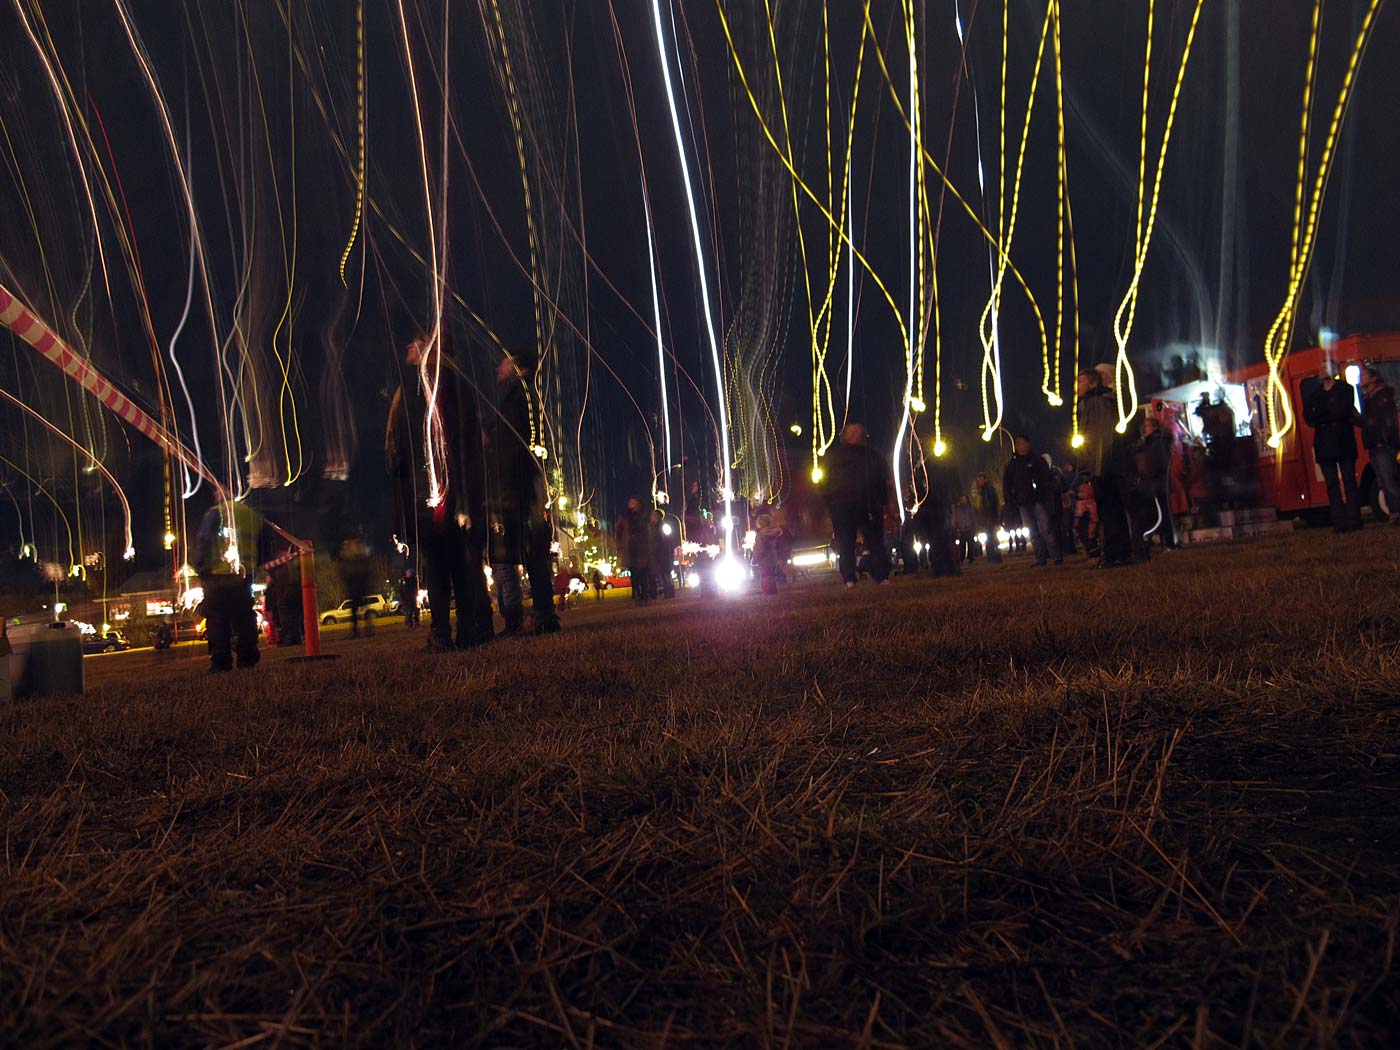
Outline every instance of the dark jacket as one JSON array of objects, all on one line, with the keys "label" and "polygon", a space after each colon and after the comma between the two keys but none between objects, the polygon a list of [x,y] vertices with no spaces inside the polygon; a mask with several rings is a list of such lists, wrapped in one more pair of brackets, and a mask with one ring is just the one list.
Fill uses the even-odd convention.
[{"label": "dark jacket", "polygon": [[1337,380],[1329,392],[1320,382],[1306,401],[1304,407],[1304,420],[1314,431],[1313,445],[1315,458],[1319,461],[1354,461],[1358,454],[1355,429],[1357,415],[1354,405],[1354,391],[1350,384]]},{"label": "dark jacket", "polygon": [[1391,385],[1381,382],[1364,399],[1361,415],[1361,438],[1363,446],[1369,450],[1382,445],[1393,449],[1400,446],[1400,421],[1397,417],[1397,409],[1394,391]]},{"label": "dark jacket", "polygon": [[1163,431],[1159,430],[1153,434],[1145,435],[1138,444],[1137,453],[1137,469],[1139,477],[1143,482],[1155,487],[1165,486],[1170,478],[1172,459],[1172,441]]},{"label": "dark jacket", "polygon": [[1008,505],[1027,506],[1040,502],[1054,505],[1055,488],[1049,467],[1041,456],[1033,452],[1027,455],[1014,454],[1005,467],[1003,478],[1003,491]]},{"label": "dark jacket", "polygon": [[1085,442],[1076,454],[1080,467],[1095,478],[1104,475],[1117,421],[1117,408],[1113,392],[1103,387],[1099,387],[1080,397],[1077,404],[1078,429]]},{"label": "dark jacket", "polygon": [[635,511],[629,508],[618,519],[615,528],[615,539],[619,555],[626,567],[633,570],[650,570],[652,561],[652,531],[649,510]]},{"label": "dark jacket", "polygon": [[461,513],[479,528],[484,522],[485,467],[480,436],[480,424],[474,396],[465,389],[452,363],[444,361],[437,383],[437,410],[445,442],[437,462],[442,499],[440,508],[428,509],[429,479],[426,433],[427,400],[418,370],[410,367],[391,404],[385,442],[386,466],[395,483],[399,505],[397,528],[401,537],[411,537],[416,524],[431,519],[442,525],[453,524]]},{"label": "dark jacket", "polygon": [[841,442],[827,455],[822,491],[828,506],[862,510],[869,510],[885,506],[889,500],[889,466],[881,456],[867,445],[854,445]]},{"label": "dark jacket", "polygon": [[491,472],[489,500],[492,509],[497,515],[530,518],[543,511],[546,499],[543,465],[530,446],[533,437],[535,443],[543,444],[542,424],[535,409],[535,395],[528,381],[514,380],[502,384],[499,391],[496,417],[489,430]]},{"label": "dark jacket", "polygon": [[1001,506],[998,495],[993,484],[989,480],[986,485],[981,487],[974,486],[972,494],[972,501],[978,525],[985,530],[994,532],[1001,522],[1000,512]]},{"label": "dark jacket", "polygon": [[[207,511],[197,531],[193,552],[193,567],[202,580],[239,577],[251,582],[257,566],[261,565],[266,548],[264,523],[260,516],[244,502],[218,502]],[[237,551],[237,563],[228,560],[234,546]]]}]

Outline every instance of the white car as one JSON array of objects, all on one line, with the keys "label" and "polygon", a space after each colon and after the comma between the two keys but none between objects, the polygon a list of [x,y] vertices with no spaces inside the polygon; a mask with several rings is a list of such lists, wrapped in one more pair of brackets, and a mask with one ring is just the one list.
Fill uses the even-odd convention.
[{"label": "white car", "polygon": [[[397,610],[398,601],[386,599],[381,593],[365,596],[359,603],[359,613],[362,618],[369,620],[392,613]],[[322,614],[319,622],[325,626],[351,622],[352,615],[352,601],[347,599],[334,609]]]}]

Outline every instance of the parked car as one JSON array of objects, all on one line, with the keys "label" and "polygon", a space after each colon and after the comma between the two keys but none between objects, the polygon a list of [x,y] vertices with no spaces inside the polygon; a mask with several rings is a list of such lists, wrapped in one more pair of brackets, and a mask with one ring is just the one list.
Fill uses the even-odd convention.
[{"label": "parked car", "polygon": [[[360,617],[369,619],[390,614],[398,610],[398,599],[387,599],[381,594],[373,594],[365,597],[359,604]],[[347,599],[334,609],[321,614],[320,623],[326,626],[350,622],[352,609],[352,601]]]},{"label": "parked car", "polygon": [[82,650],[85,655],[123,651],[130,648],[130,644],[120,632],[113,630],[101,636],[94,632],[84,634],[82,638]]}]

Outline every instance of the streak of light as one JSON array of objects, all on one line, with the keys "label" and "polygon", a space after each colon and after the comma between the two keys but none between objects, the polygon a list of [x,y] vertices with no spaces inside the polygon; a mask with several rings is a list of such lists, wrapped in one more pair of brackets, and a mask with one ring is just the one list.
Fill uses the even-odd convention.
[{"label": "streak of light", "polygon": [[357,0],[356,17],[357,78],[356,82],[357,102],[358,161],[355,171],[356,201],[351,230],[340,259],[339,274],[342,285],[347,286],[345,271],[348,260],[358,237],[362,220],[365,192],[366,170],[365,58],[364,43],[364,0]]},{"label": "streak of light", "polygon": [[[1204,0],[1196,0],[1168,110],[1151,192],[1151,200],[1145,214],[1148,106],[1154,6],[1153,0],[1149,0],[1147,40],[1143,84],[1143,99],[1135,255],[1135,272],[1114,319],[1114,331],[1117,350],[1115,361],[1115,394],[1119,415],[1116,431],[1123,433],[1138,407],[1136,382],[1127,354],[1127,346],[1134,323],[1140,285],[1158,211],[1161,184],[1178,102]],[[1127,388],[1127,402],[1124,396],[1125,384]]]},{"label": "streak of light", "polygon": [[706,327],[717,387],[723,485],[722,495],[725,507],[724,544],[726,551],[732,550],[732,517],[733,493],[731,469],[731,446],[727,413],[725,406],[724,376],[715,329],[698,215],[672,81],[659,0],[652,0],[654,28],[678,159],[684,183],[693,238],[696,264],[700,282]]},{"label": "streak of light", "polygon": [[[1293,240],[1295,245],[1288,289],[1284,303],[1266,338],[1265,351],[1269,366],[1268,395],[1266,401],[1270,432],[1267,442],[1270,448],[1278,449],[1294,422],[1289,394],[1279,375],[1279,368],[1287,351],[1303,283],[1310,265],[1321,206],[1329,179],[1337,135],[1349,105],[1357,71],[1381,5],[1381,0],[1371,0],[1357,35],[1332,115],[1308,206],[1308,217],[1300,237],[1299,231],[1304,189],[1313,62],[1310,58],[1304,102]],[[1321,0],[1316,1],[1311,52],[1316,53]],[[1283,409],[1283,423],[1279,424],[1277,407]]]}]

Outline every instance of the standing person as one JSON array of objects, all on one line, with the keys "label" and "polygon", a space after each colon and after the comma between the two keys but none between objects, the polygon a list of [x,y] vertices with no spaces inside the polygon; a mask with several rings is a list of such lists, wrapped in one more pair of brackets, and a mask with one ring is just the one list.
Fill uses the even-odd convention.
[{"label": "standing person", "polygon": [[1001,503],[995,488],[986,472],[979,472],[974,479],[973,498],[973,505],[977,526],[986,537],[983,545],[987,560],[990,564],[1000,564],[1002,559],[998,537],[998,530],[1002,527],[1001,518]]},{"label": "standing person", "polygon": [[1014,440],[1015,452],[1004,470],[1003,489],[1007,502],[1018,510],[1021,522],[1031,534],[1036,566],[1044,566],[1050,558],[1057,566],[1063,562],[1057,530],[1059,495],[1049,466],[1041,456],[1034,453],[1028,435],[1017,435]]},{"label": "standing person", "polygon": [[968,496],[962,495],[952,510],[952,523],[954,538],[961,562],[970,563],[974,556],[974,536],[976,532],[976,518]]},{"label": "standing person", "polygon": [[1348,383],[1338,380],[1325,366],[1319,374],[1320,383],[1307,398],[1304,405],[1304,420],[1314,431],[1314,457],[1323,474],[1329,499],[1333,532],[1340,533],[1354,531],[1361,527],[1356,475],[1357,444],[1355,427],[1359,418],[1355,408],[1353,388]]},{"label": "standing person", "polygon": [[350,638],[359,638],[361,634],[360,621],[364,620],[364,634],[372,637],[374,633],[374,614],[364,609],[371,584],[372,568],[369,551],[361,530],[357,529],[343,541],[337,552],[339,570],[350,603],[351,625]]},{"label": "standing person", "polygon": [[934,577],[946,577],[960,575],[959,562],[954,555],[951,514],[951,502],[954,485],[948,470],[937,458],[927,463],[928,490],[913,519],[914,530],[922,536],[929,569]]},{"label": "standing person", "polygon": [[409,565],[405,570],[400,581],[399,589],[400,607],[404,616],[405,625],[415,629],[420,624],[420,616],[418,604],[418,593],[419,589],[417,576],[413,568]]},{"label": "standing person", "polygon": [[675,598],[675,589],[672,574],[674,555],[674,545],[671,541],[665,519],[665,514],[659,509],[653,509],[650,518],[651,559],[651,572],[654,591],[652,596],[670,599]]},{"label": "standing person", "polygon": [[850,423],[843,428],[840,442],[827,458],[823,489],[831,519],[840,574],[846,587],[854,587],[857,573],[856,552],[856,536],[858,532],[871,553],[871,574],[878,583],[886,583],[889,576],[889,557],[884,538],[883,521],[884,510],[889,498],[889,464],[866,444],[866,430],[863,424]]},{"label": "standing person", "polygon": [[759,575],[761,592],[765,594],[777,594],[779,584],[785,577],[785,567],[787,556],[786,534],[783,528],[775,523],[772,514],[765,512],[757,516],[753,554],[753,564]]},{"label": "standing person", "polygon": [[595,601],[599,601],[603,600],[604,594],[604,579],[600,570],[596,566],[591,570],[590,577],[590,581],[595,593]]},{"label": "standing person", "polygon": [[490,556],[501,612],[508,633],[517,634],[524,628],[523,595],[519,566],[524,565],[531,593],[534,634],[557,633],[561,627],[554,607],[552,577],[550,569],[553,526],[546,513],[546,488],[541,459],[531,444],[538,446],[540,421],[533,389],[538,360],[529,351],[518,351],[505,356],[497,369],[497,419],[488,439],[494,467],[492,479]]},{"label": "standing person", "polygon": [[259,662],[258,631],[251,587],[254,566],[258,564],[258,548],[262,524],[256,512],[241,501],[218,502],[205,514],[197,533],[194,549],[194,565],[203,593],[203,610],[206,621],[206,635],[212,672],[225,672],[233,669],[235,652],[239,669],[254,667]]},{"label": "standing person", "polygon": [[1363,368],[1361,386],[1364,400],[1361,415],[1361,435],[1363,447],[1367,448],[1378,488],[1385,493],[1389,518],[1392,525],[1400,525],[1400,466],[1396,459],[1400,452],[1400,422],[1397,418],[1397,406],[1393,388],[1386,382],[1374,366],[1368,365]]},{"label": "standing person", "polygon": [[1078,428],[1083,443],[1079,451],[1080,466],[1090,476],[1100,527],[1101,567],[1130,563],[1133,553],[1131,530],[1120,484],[1121,473],[1114,461],[1117,411],[1113,391],[1105,385],[1102,374],[1093,368],[1080,373],[1076,381]]},{"label": "standing person", "polygon": [[652,596],[651,575],[653,558],[652,553],[650,518],[639,495],[628,498],[627,507],[616,523],[614,535],[619,555],[625,568],[631,573],[632,599],[637,606],[646,606]]},{"label": "standing person", "polygon": [[[405,348],[406,373],[392,400],[385,439],[386,465],[397,486],[401,530],[397,535],[415,535],[428,598],[430,622],[427,651],[445,652],[491,641],[493,631],[483,569],[484,477],[479,421],[474,399],[462,390],[454,364],[452,347],[441,330],[436,336],[421,331]],[[457,609],[456,638],[454,644],[451,618],[454,601]]]},{"label": "standing person", "polygon": [[1061,550],[1062,554],[1072,554],[1076,552],[1075,526],[1075,506],[1077,499],[1078,469],[1072,461],[1065,461],[1060,470],[1060,498],[1059,521]]},{"label": "standing person", "polygon": [[1221,393],[1215,403],[1210,403],[1208,394],[1204,392],[1194,414],[1202,420],[1202,433],[1205,444],[1205,469],[1210,502],[1214,510],[1223,509],[1234,502],[1234,474],[1237,464],[1237,443],[1234,411]]},{"label": "standing person", "polygon": [[1173,442],[1170,434],[1156,417],[1148,417],[1143,423],[1143,436],[1137,444],[1136,464],[1143,495],[1154,504],[1159,523],[1155,530],[1164,548],[1173,549],[1178,546],[1174,521],[1172,492]]}]

